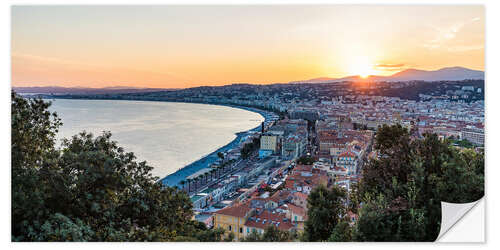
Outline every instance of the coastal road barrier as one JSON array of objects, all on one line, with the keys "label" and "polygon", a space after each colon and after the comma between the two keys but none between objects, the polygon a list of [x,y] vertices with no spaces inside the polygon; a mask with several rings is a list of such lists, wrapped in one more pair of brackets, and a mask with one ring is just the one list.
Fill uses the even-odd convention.
[{"label": "coastal road barrier", "polygon": [[[254,132],[260,130],[261,125],[256,126],[256,127],[246,131],[236,133],[237,137],[232,141],[228,144],[211,153],[206,155],[194,162],[188,165],[181,168],[175,172],[164,177],[158,180],[164,185],[171,186],[179,186],[179,182],[187,176],[194,173],[207,165],[205,164],[210,157],[215,158],[216,153],[219,152],[225,151],[229,149],[239,143],[243,138],[248,136]],[[241,104],[221,103],[216,103],[201,101],[191,101],[169,100],[160,100],[167,102],[177,102],[196,103],[214,105],[224,106],[246,110],[260,114],[264,119],[263,123],[267,124],[274,121],[273,119],[278,115],[275,112],[270,110],[260,109],[257,107],[249,107]],[[205,165],[205,166],[200,168],[200,165]]]},{"label": "coastal road barrier", "polygon": [[[237,167],[226,173],[222,175],[217,179],[210,182],[204,185],[189,193],[190,196],[195,194],[211,185],[215,184],[222,181],[223,179],[229,175],[234,174],[234,173],[239,171],[240,170],[244,167],[244,163],[242,167]],[[237,166],[245,161],[245,160],[240,159],[237,163],[233,164],[236,166]]]}]

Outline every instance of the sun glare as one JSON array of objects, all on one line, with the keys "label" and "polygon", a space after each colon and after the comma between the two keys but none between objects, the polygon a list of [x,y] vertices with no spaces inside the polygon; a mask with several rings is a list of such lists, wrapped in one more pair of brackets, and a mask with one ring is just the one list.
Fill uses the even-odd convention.
[{"label": "sun glare", "polygon": [[350,73],[354,75],[358,75],[362,78],[366,78],[369,76],[374,74],[373,63],[371,63],[369,59],[365,58],[356,58],[356,59],[352,61],[350,68]]}]

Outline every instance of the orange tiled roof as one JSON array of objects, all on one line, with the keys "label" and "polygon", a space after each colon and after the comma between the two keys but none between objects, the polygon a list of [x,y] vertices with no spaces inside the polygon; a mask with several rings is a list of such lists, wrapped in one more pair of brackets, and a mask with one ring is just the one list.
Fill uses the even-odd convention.
[{"label": "orange tiled roof", "polygon": [[242,204],[235,205],[233,206],[229,206],[220,210],[216,211],[215,214],[227,215],[230,216],[244,218],[248,213],[251,209],[246,202]]},{"label": "orange tiled roof", "polygon": [[294,213],[295,214],[297,214],[304,217],[306,214],[305,209],[303,208],[290,203],[287,203],[287,205],[290,211]]},{"label": "orange tiled roof", "polygon": [[277,203],[279,203],[280,200],[284,200],[288,198],[290,196],[290,192],[286,190],[281,190],[275,193],[270,197],[269,196],[269,200],[273,201]]},{"label": "orange tiled roof", "polygon": [[[262,213],[251,217],[246,221],[245,226],[250,227],[258,228],[261,229],[265,229],[269,226],[276,226],[281,230],[289,230],[295,226],[287,219],[285,222],[286,215],[282,213],[274,213],[267,211],[262,211]],[[256,220],[259,219],[258,221]]]},{"label": "orange tiled roof", "polygon": [[351,151],[347,151],[342,153],[338,156],[341,157],[355,157],[356,155]]},{"label": "orange tiled roof", "polygon": [[308,196],[306,194],[299,192],[294,192],[293,195],[303,199],[307,199]]}]

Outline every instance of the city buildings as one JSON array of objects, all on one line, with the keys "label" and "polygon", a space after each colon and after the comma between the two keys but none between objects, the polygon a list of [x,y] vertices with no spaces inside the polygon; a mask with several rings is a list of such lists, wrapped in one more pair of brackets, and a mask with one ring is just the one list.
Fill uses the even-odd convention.
[{"label": "city buildings", "polygon": [[263,134],[260,138],[260,143],[259,158],[264,158],[273,154],[277,152],[278,150],[279,137],[277,135],[269,134]]},{"label": "city buildings", "polygon": [[[398,124],[407,129],[412,139],[421,138],[427,133],[434,133],[441,139],[468,140],[478,148],[484,143],[484,82],[475,80],[431,82],[414,81],[398,82],[371,82],[367,84],[346,81],[326,84],[279,84],[263,85],[235,84],[219,87],[201,87],[169,92],[121,95],[120,98],[131,98],[141,100],[160,100],[233,105],[247,109],[271,112],[261,128],[253,133],[236,147],[224,152],[224,159],[232,162],[221,168],[222,162],[216,163],[213,171],[202,170],[190,176],[191,180],[184,187],[189,193],[197,214],[196,219],[210,226],[221,227],[234,234],[238,240],[253,232],[262,233],[270,226],[289,231],[302,231],[307,217],[307,197],[314,188],[320,185],[328,187],[340,186],[350,193],[353,185],[359,182],[367,160],[377,158],[378,154],[373,148],[376,130],[381,126]],[[246,159],[241,159],[241,150],[246,143],[250,143],[257,138],[261,146]],[[309,165],[296,163],[302,157],[314,162]],[[352,224],[356,219],[358,214],[348,211],[349,219]]]}]

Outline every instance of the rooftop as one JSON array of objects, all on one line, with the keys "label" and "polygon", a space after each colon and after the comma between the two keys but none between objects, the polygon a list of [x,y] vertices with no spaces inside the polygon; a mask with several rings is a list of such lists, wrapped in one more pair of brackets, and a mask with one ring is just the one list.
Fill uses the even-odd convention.
[{"label": "rooftop", "polygon": [[229,216],[238,217],[242,218],[246,216],[251,209],[246,203],[242,203],[244,204],[235,204],[234,206],[230,206],[217,211],[215,214],[227,215]]}]

